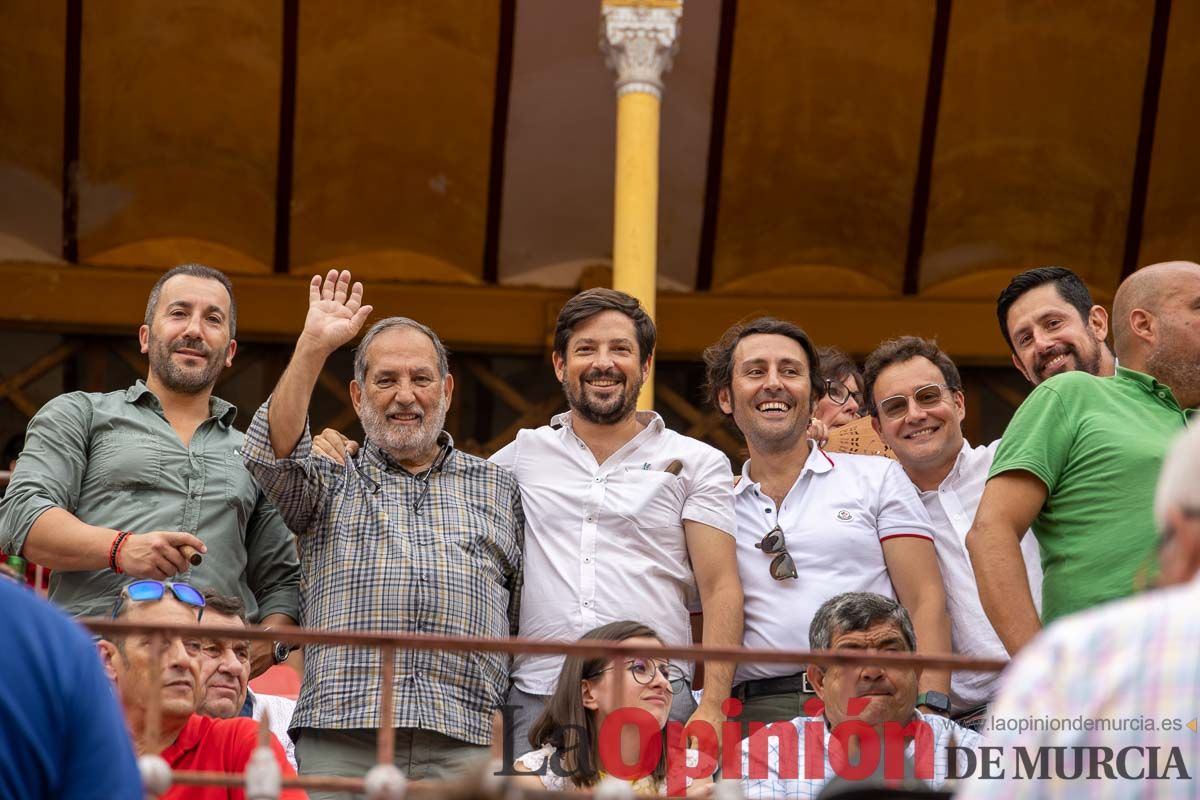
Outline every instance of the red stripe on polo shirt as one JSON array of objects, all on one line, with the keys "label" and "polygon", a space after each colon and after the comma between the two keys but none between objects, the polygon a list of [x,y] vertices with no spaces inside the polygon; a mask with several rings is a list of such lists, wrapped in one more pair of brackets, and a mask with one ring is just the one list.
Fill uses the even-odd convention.
[{"label": "red stripe on polo shirt", "polygon": [[923,534],[913,533],[899,533],[881,537],[880,536],[880,541],[885,541],[894,538],[916,538],[933,542],[932,537]]},{"label": "red stripe on polo shirt", "polygon": [[835,463],[823,449],[819,448],[818,447],[818,451],[823,455],[830,465],[832,467],[836,467]]}]

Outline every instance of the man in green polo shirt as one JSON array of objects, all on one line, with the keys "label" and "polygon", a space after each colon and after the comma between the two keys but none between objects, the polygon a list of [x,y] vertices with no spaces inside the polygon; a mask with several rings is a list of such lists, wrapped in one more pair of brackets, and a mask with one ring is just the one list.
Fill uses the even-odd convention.
[{"label": "man in green polo shirt", "polygon": [[1021,535],[1031,526],[1043,554],[1043,620],[1048,621],[1135,592],[1153,576],[1156,533],[1152,510],[1156,479],[1171,440],[1187,423],[1189,410],[1200,404],[1200,264],[1172,261],[1140,269],[1121,285],[1114,301],[1114,342],[1120,364],[1114,377],[1105,378],[1078,371],[1056,375],[1038,386],[1015,413],[998,450],[967,543],[985,611],[1010,654],[1014,654],[1042,628],[1026,579],[1019,543]]}]

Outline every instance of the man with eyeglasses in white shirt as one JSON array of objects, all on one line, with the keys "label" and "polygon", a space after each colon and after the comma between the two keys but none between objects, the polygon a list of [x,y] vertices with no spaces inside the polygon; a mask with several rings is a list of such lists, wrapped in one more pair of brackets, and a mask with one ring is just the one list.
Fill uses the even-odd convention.
[{"label": "man with eyeglasses in white shirt", "polygon": [[[932,519],[939,566],[944,580],[955,653],[986,659],[1007,659],[1007,652],[982,607],[966,541],[999,442],[973,447],[964,439],[961,424],[966,412],[961,377],[953,361],[932,341],[908,335],[882,343],[867,359],[864,373],[865,403],[879,437],[892,449]],[[998,686],[999,673],[958,671],[951,676],[951,718],[978,731]],[[1037,542],[1033,536],[1024,536],[1020,545],[1030,589],[1040,612],[1042,572]]]},{"label": "man with eyeglasses in white shirt", "polygon": [[[825,392],[819,355],[806,333],[791,322],[765,317],[731,327],[704,355],[710,399],[743,433],[750,455],[735,489],[738,562],[745,599],[744,647],[807,650],[809,623],[823,602],[845,592],[873,592],[899,601],[911,614],[922,652],[949,653],[950,630],[929,517],[899,465],[884,457],[825,453],[806,435],[813,409]],[[815,697],[805,678],[803,664],[739,664],[732,696],[742,703],[743,736],[753,732],[753,723],[769,723],[809,715],[804,705]],[[948,713],[949,676],[943,671],[924,671],[917,703],[924,712]]]}]

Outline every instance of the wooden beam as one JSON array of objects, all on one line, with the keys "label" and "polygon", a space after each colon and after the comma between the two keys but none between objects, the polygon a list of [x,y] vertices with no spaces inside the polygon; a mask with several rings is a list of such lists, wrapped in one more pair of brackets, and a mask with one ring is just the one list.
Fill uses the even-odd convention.
[{"label": "wooden beam", "polygon": [[282,0],[282,46],[275,207],[275,232],[273,262],[273,272],[287,274],[290,264],[290,227],[293,181],[299,11],[299,0]]},{"label": "wooden beam", "polygon": [[1165,61],[1171,10],[1171,0],[1156,0],[1148,53],[1134,170],[1132,181],[1122,272],[1122,281],[1137,269],[1144,223],[1144,215],[1149,186],[1151,159],[1153,151],[1160,94]]},{"label": "wooden beam", "polygon": [[720,23],[712,100],[710,132],[703,212],[695,286],[699,292],[711,289],[719,207],[726,120],[728,104],[735,27],[737,14],[737,0],[721,0]]},{"label": "wooden beam", "polygon": [[903,289],[904,295],[915,295],[919,292],[920,276],[920,263],[922,258],[931,190],[933,165],[947,50],[952,0],[937,0],[925,99],[920,145],[911,207],[909,233],[907,245]]},{"label": "wooden beam", "polygon": [[[849,352],[864,356],[884,339],[907,334],[935,337],[951,356],[967,364],[1008,365],[1009,352],[995,325],[994,301],[929,300],[918,297],[875,299],[661,293],[658,302],[659,360],[693,360],[729,326],[747,317],[768,314],[797,322],[820,344],[835,344]],[[573,292],[561,289],[372,282],[366,288],[366,299],[377,308],[373,320],[388,315],[406,315],[432,326],[454,351],[545,354],[557,312]],[[0,294],[0,324],[29,330],[128,334],[131,338],[142,321],[146,299],[157,273],[141,270],[100,269],[26,262],[0,262],[0,283],[9,288]],[[303,276],[234,276],[239,308],[239,336],[245,340],[290,341],[300,332],[307,303],[307,278]]]},{"label": "wooden beam", "polygon": [[83,15],[82,0],[67,0],[65,47],[62,179],[62,258],[69,262],[78,262],[78,227],[79,205],[78,179],[80,147],[82,23]]},{"label": "wooden beam", "polygon": [[498,283],[499,259],[499,246],[508,120],[512,81],[516,7],[516,0],[501,0],[499,33],[493,103],[487,218],[484,247],[482,276],[485,283]]}]

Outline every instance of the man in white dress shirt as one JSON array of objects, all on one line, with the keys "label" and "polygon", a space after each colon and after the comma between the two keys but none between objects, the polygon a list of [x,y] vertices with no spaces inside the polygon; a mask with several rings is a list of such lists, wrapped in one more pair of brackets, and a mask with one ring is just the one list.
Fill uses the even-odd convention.
[{"label": "man in white dress shirt", "polygon": [[[961,425],[966,410],[961,378],[955,364],[934,342],[911,336],[886,341],[868,357],[864,374],[865,400],[875,428],[883,441],[891,448],[917,491],[932,520],[938,559],[944,581],[955,653],[982,658],[1007,659],[1007,652],[983,610],[965,540],[972,523],[999,440],[988,445],[972,447],[963,436]],[[978,731],[989,703],[996,691],[999,673],[956,671],[951,677],[952,718]],[[1036,538],[1026,535],[1020,543],[1029,583],[1039,613],[1041,606],[1042,571]]]},{"label": "man in white dress shirt", "polygon": [[[727,457],[713,447],[667,429],[657,412],[636,410],[638,394],[651,366],[656,336],[655,325],[634,297],[608,289],[591,289],[565,303],[556,324],[552,361],[570,408],[539,429],[522,431],[491,460],[515,473],[525,514],[525,578],[520,615],[521,637],[572,640],[602,624],[626,618],[652,627],[666,645],[691,643],[689,600],[697,591],[704,613],[703,641],[707,646],[737,646],[742,640],[742,593],[736,565],[731,469]],[[515,659],[507,713],[514,724],[509,732],[518,754],[528,747],[528,731],[556,686],[563,657],[524,654]],[[720,705],[729,697],[733,664],[707,663],[704,696],[698,708],[689,690],[675,695],[672,719],[708,721],[719,735],[724,717]]]},{"label": "man in white dress shirt", "polygon": [[[732,419],[745,438],[750,455],[735,489],[738,565],[745,598],[745,647],[806,650],[809,624],[821,603],[847,591],[870,592],[898,599],[911,613],[923,651],[948,654],[951,640],[930,518],[898,464],[884,457],[825,453],[806,436],[814,406],[825,392],[818,353],[805,332],[791,322],[765,317],[731,327],[705,354],[710,400]],[[802,716],[806,702],[815,697],[800,664],[742,663],[737,668],[733,696],[742,703],[743,736],[752,732],[754,725]],[[942,714],[949,711],[949,676],[943,671],[928,671],[921,676],[921,707]]]}]

